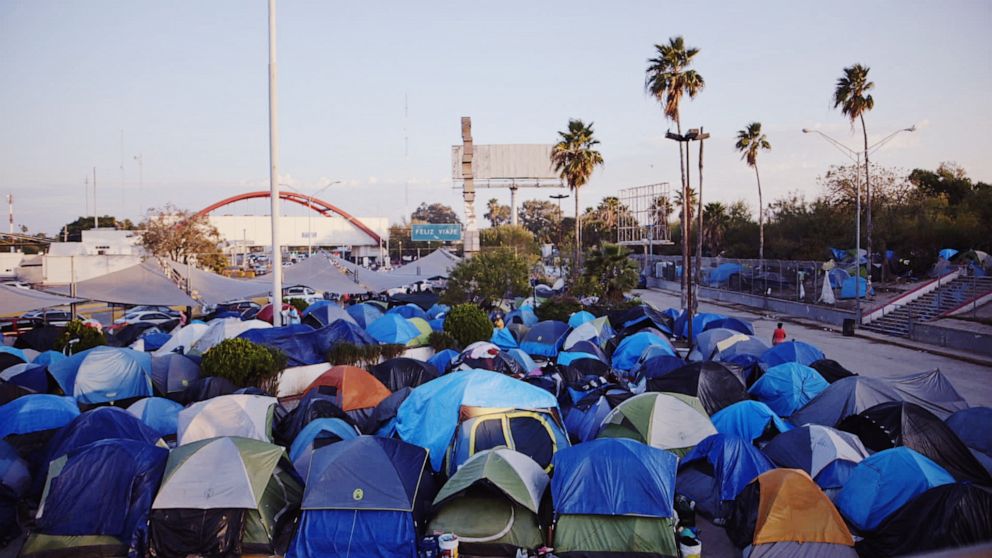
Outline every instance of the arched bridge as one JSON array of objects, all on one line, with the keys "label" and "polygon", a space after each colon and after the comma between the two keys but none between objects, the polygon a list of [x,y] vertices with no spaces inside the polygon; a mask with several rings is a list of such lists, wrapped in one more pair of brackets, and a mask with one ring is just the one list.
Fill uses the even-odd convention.
[{"label": "arched bridge", "polygon": [[[330,203],[315,197],[295,192],[280,191],[280,200],[290,201],[309,208],[326,217],[336,214],[342,217],[355,227],[364,233],[377,244],[381,244],[382,240],[378,234],[355,217]],[[195,216],[197,217],[204,216],[221,207],[244,200],[270,197],[270,190],[245,193],[233,196],[217,202],[199,211]]]}]

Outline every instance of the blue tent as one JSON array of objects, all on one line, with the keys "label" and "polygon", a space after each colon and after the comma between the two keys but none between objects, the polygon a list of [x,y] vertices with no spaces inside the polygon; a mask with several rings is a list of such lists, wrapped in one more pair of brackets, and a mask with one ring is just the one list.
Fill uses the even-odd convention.
[{"label": "blue tent", "polygon": [[159,433],[125,410],[115,407],[100,407],[81,414],[56,433],[49,443],[47,449],[46,464],[79,448],[97,441],[109,439],[121,439],[134,440],[148,444],[165,446]]},{"label": "blue tent", "polygon": [[404,345],[421,335],[420,331],[411,323],[401,316],[395,313],[391,314],[387,313],[379,319],[366,328],[367,333],[377,341],[384,344],[397,344]]},{"label": "blue tent", "polygon": [[164,344],[170,340],[172,336],[170,334],[151,330],[142,334],[141,338],[143,341],[143,350],[146,352],[150,352],[155,351],[162,347]]},{"label": "blue tent", "polygon": [[427,450],[398,440],[367,436],[362,436],[318,449],[313,455],[302,503],[302,516],[288,555],[303,558],[329,556],[413,558],[417,556],[418,527],[425,518],[425,513],[434,496],[435,488],[426,466]]},{"label": "blue tent", "polygon": [[183,391],[195,380],[200,377],[200,368],[198,364],[186,356],[178,353],[170,353],[160,356],[152,356],[152,379],[154,387],[162,394],[174,393]]},{"label": "blue tent", "polygon": [[443,304],[435,303],[426,312],[431,321],[432,320],[442,318],[450,311],[450,306]]},{"label": "blue tent", "polygon": [[383,316],[383,311],[376,305],[368,303],[361,303],[347,307],[346,311],[355,321],[362,328],[367,329],[373,323]]},{"label": "blue tent", "polygon": [[746,360],[749,363],[759,361],[760,358],[770,347],[763,341],[754,336],[745,341],[740,341],[721,351],[715,355],[714,360],[729,362],[737,357],[741,356],[752,357]]},{"label": "blue tent", "polygon": [[801,469],[811,476],[822,489],[838,489],[845,485],[854,469],[868,454],[862,443],[854,434],[819,425],[807,425],[783,433],[777,436],[762,448],[763,453],[779,467]]},{"label": "blue tent", "polygon": [[445,374],[449,369],[452,362],[461,355],[458,351],[451,349],[446,349],[437,353],[429,359],[427,362],[435,367],[441,374]]},{"label": "blue tent", "polygon": [[634,369],[644,351],[650,346],[660,347],[659,351],[664,351],[673,356],[677,356],[670,343],[665,339],[647,331],[641,331],[621,340],[612,356],[612,368],[623,371],[630,371]]},{"label": "blue tent", "polygon": [[678,460],[674,454],[629,439],[601,438],[558,451],[553,460],[555,473],[551,483],[552,496],[556,515],[630,515],[665,518],[673,516],[673,508],[675,477]]},{"label": "blue tent", "polygon": [[184,407],[180,404],[172,400],[158,397],[152,397],[139,400],[127,408],[128,412],[136,417],[162,437],[176,436],[178,428],[178,414]]},{"label": "blue tent", "polygon": [[48,391],[48,379],[47,366],[33,363],[16,364],[0,371],[0,380],[18,386],[35,393],[44,393]]},{"label": "blue tent", "polygon": [[633,371],[635,376],[639,379],[649,379],[659,377],[678,369],[686,365],[686,361],[679,357],[666,354],[659,354],[641,360]]},{"label": "blue tent", "polygon": [[754,329],[751,323],[735,317],[724,317],[726,318],[719,319],[706,323],[703,330],[706,331],[716,328],[722,328],[729,329],[752,336],[754,335]]},{"label": "blue tent", "polygon": [[530,355],[534,356],[555,357],[561,348],[569,328],[567,323],[551,320],[547,320],[532,326],[520,342],[520,348]]},{"label": "blue tent", "polygon": [[938,258],[949,261],[956,255],[960,252],[955,249],[946,248],[938,251]]},{"label": "blue tent", "polygon": [[336,441],[348,440],[356,438],[360,435],[355,427],[350,425],[340,418],[324,418],[316,418],[310,422],[297,434],[290,447],[289,456],[301,478],[306,479],[314,451],[319,447],[327,446]]},{"label": "blue tent", "polygon": [[[850,299],[858,297],[864,298],[869,293],[866,279],[859,277],[849,277],[843,281],[839,298],[844,299]],[[869,294],[874,294],[873,288]]]},{"label": "blue tent", "polygon": [[49,365],[49,372],[66,394],[70,394],[83,404],[95,404],[153,395],[151,354],[134,351],[130,349],[99,346],[76,354],[62,361]]},{"label": "blue tent", "polygon": [[672,335],[673,333],[671,325],[674,321],[676,315],[667,311],[663,312],[659,312],[651,307],[643,304],[629,310],[621,316],[620,329],[630,332],[649,327],[655,328],[667,335]]},{"label": "blue tent", "polygon": [[725,283],[729,283],[733,275],[740,275],[741,271],[741,264],[731,263],[723,263],[708,272],[706,280],[706,284],[711,287],[718,287]]},{"label": "blue tent", "polygon": [[326,343],[331,344],[339,342],[344,342],[359,345],[369,345],[376,344],[375,339],[370,336],[366,331],[356,324],[342,320],[336,320],[324,328],[317,330],[318,334]]},{"label": "blue tent", "polygon": [[841,261],[848,257],[848,250],[834,248],[830,248],[831,255],[834,260]]},{"label": "blue tent", "polygon": [[718,518],[726,517],[734,500],[747,484],[763,472],[774,468],[773,464],[749,441],[739,437],[719,433],[707,437],[688,453],[679,465],[679,470],[676,485],[676,492],[696,501],[698,510],[709,517]]},{"label": "blue tent", "polygon": [[[279,349],[287,356],[288,366],[303,366],[326,362],[325,355],[335,343],[344,342],[360,345],[375,344],[375,340],[355,324],[339,319],[325,327],[315,330],[308,326],[300,324],[279,328],[264,328],[248,330],[238,337]],[[283,330],[274,334],[267,333],[275,330]]]},{"label": "blue tent", "polygon": [[432,318],[424,310],[417,305],[412,303],[402,305],[391,308],[385,313],[390,314],[397,314],[406,319],[417,317],[428,321]]},{"label": "blue tent", "polygon": [[563,366],[568,365],[575,361],[583,359],[589,359],[600,360],[596,355],[585,352],[576,352],[566,351],[558,354],[556,363]]},{"label": "blue tent", "polygon": [[342,320],[357,325],[357,323],[354,318],[335,302],[326,300],[318,300],[306,308],[301,315],[304,322],[317,328],[326,326],[338,320]]},{"label": "blue tent", "polygon": [[[697,335],[705,330],[708,323],[719,320],[723,320],[728,317],[722,314],[704,313],[698,313],[693,316],[692,324],[693,336]],[[684,338],[688,337],[688,320],[685,312],[682,312],[675,321],[675,331],[680,337]]]},{"label": "blue tent", "polygon": [[790,416],[805,405],[830,385],[817,371],[807,366],[794,362],[788,362],[771,367],[758,379],[748,391],[752,395],[768,405],[775,413],[782,417]]},{"label": "blue tent", "polygon": [[46,366],[52,363],[67,359],[66,355],[60,352],[51,350],[46,350],[37,355],[32,362],[36,364],[44,365]]},{"label": "blue tent", "polygon": [[520,347],[512,331],[508,328],[494,328],[491,337],[489,341],[501,349],[511,349]]},{"label": "blue tent", "polygon": [[16,399],[0,407],[0,439],[13,435],[18,435],[60,428],[67,424],[80,414],[77,404],[71,397],[67,397],[47,394],[31,394]]},{"label": "blue tent", "polygon": [[408,442],[429,449],[432,467],[437,471],[441,470],[445,452],[451,442],[458,424],[462,407],[540,409],[559,410],[556,398],[547,391],[499,373],[480,370],[470,370],[451,373],[417,387],[402,404],[397,413],[397,432],[400,438]]},{"label": "blue tent", "polygon": [[432,330],[438,332],[444,331],[445,317],[442,317],[429,320],[428,323]]},{"label": "blue tent", "polygon": [[722,434],[736,436],[752,442],[761,437],[772,427],[772,432],[785,432],[791,429],[791,426],[781,419],[765,404],[761,402],[748,400],[735,403],[719,411],[711,416],[711,420],[718,432]]},{"label": "blue tent", "polygon": [[613,384],[605,384],[588,391],[577,390],[570,387],[566,390],[572,403],[565,412],[564,423],[567,431],[571,439],[577,442],[584,442],[594,439],[600,430],[603,421],[612,409],[621,402],[632,396],[631,391]]},{"label": "blue tent", "polygon": [[[27,463],[21,458],[13,446],[0,439],[0,501],[7,493],[17,498],[24,496],[31,484],[30,474]],[[2,527],[0,527],[0,536],[3,532]]]},{"label": "blue tent", "polygon": [[539,321],[531,306],[525,305],[506,314],[504,321],[507,325],[514,323],[519,323],[529,327],[538,323]]},{"label": "blue tent", "polygon": [[848,522],[861,531],[871,531],[893,513],[916,496],[931,488],[955,482],[952,476],[944,469],[926,457],[906,447],[896,447],[879,452],[861,461],[852,472],[848,481],[838,494],[835,503],[838,509]]},{"label": "blue tent", "polygon": [[816,347],[810,344],[800,341],[785,341],[771,348],[761,356],[761,362],[771,367],[788,362],[796,362],[808,366],[817,361],[825,358],[824,353]]},{"label": "blue tent", "polygon": [[8,354],[20,360],[21,362],[26,363],[30,361],[31,359],[27,357],[21,349],[5,345],[0,344],[0,354]]},{"label": "blue tent", "polygon": [[529,355],[521,349],[510,349],[505,351],[512,359],[518,363],[525,372],[530,373],[540,373],[541,369]]},{"label": "blue tent", "polygon": [[583,324],[592,321],[596,319],[596,316],[589,312],[584,310],[581,310],[574,313],[569,317],[568,326],[574,329]]},{"label": "blue tent", "polygon": [[944,421],[950,429],[955,432],[961,440],[967,447],[992,457],[992,415],[992,407],[972,407],[955,412]]},{"label": "blue tent", "polygon": [[851,278],[851,274],[844,269],[839,267],[835,267],[828,272],[828,276],[831,284],[831,288],[837,289],[842,288],[845,281]]},{"label": "blue tent", "polygon": [[307,324],[291,324],[279,327],[249,329],[238,335],[238,337],[256,343],[266,345],[277,345],[281,340],[312,331],[315,329]]},{"label": "blue tent", "polygon": [[66,455],[64,462],[53,466],[49,473],[48,488],[37,517],[35,533],[58,536],[102,535],[115,537],[137,554],[143,551],[149,512],[163,475],[169,450],[138,441],[121,439],[109,439],[80,447]]}]

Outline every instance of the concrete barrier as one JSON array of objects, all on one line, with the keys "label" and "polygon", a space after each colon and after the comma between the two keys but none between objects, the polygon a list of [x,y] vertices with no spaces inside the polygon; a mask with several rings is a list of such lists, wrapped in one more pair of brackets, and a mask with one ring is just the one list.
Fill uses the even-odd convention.
[{"label": "concrete barrier", "polygon": [[992,335],[987,334],[917,322],[910,322],[909,338],[914,341],[930,344],[986,356],[992,356]]}]

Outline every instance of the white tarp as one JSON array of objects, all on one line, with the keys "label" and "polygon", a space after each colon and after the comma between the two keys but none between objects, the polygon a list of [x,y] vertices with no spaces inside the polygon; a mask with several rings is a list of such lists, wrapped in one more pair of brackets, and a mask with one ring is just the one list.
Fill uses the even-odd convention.
[{"label": "white tarp", "polygon": [[240,279],[230,278],[170,260],[166,263],[176,274],[184,280],[188,279],[191,292],[195,298],[208,305],[213,305],[237,299],[251,298],[268,294],[271,290],[271,281],[265,281],[257,279]]},{"label": "white tarp", "polygon": [[66,297],[29,289],[19,288],[6,285],[0,285],[0,316],[11,315],[56,306],[60,306],[82,301],[83,299]]},{"label": "white tarp", "polygon": [[199,322],[194,322],[172,331],[170,339],[157,350],[153,352],[153,355],[158,356],[167,354],[173,352],[179,347],[183,347],[183,352],[188,353],[197,340],[199,340],[208,330],[210,326],[207,324]]},{"label": "white tarp", "polygon": [[[76,283],[76,296],[90,300],[119,304],[138,305],[197,306],[197,302],[189,296],[170,279],[165,274],[157,264],[151,261],[145,262],[114,272]],[[61,286],[51,290],[62,293],[69,293],[69,286]]]},{"label": "white tarp", "polygon": [[235,436],[271,442],[270,424],[272,407],[277,404],[276,398],[256,395],[233,394],[216,397],[190,405],[179,413],[177,439],[179,445],[222,436]]}]

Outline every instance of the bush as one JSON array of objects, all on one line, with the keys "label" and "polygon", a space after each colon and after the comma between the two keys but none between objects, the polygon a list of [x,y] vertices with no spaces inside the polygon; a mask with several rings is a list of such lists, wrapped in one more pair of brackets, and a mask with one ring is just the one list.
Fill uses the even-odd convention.
[{"label": "bush", "polygon": [[441,298],[442,303],[452,305],[466,303],[476,303],[486,305],[494,305],[505,298],[527,295],[530,291],[529,272],[531,264],[535,259],[531,256],[515,254],[513,248],[499,247],[490,251],[481,253],[461,261],[452,271],[446,289]]},{"label": "bush", "polygon": [[436,352],[440,352],[446,349],[450,349],[459,350],[460,348],[456,339],[448,333],[443,331],[436,331],[431,333],[428,339],[428,343]]},{"label": "bush", "polygon": [[325,356],[327,362],[333,365],[346,365],[367,368],[376,364],[381,360],[395,358],[403,354],[407,350],[405,346],[397,344],[373,345],[359,345],[340,341],[332,346]]},{"label": "bush", "polygon": [[304,299],[300,298],[291,298],[285,302],[297,309],[298,312],[302,313],[309,305]]},{"label": "bush", "polygon": [[[107,342],[105,334],[97,328],[86,325],[81,321],[74,320],[68,323],[63,333],[53,344],[53,349],[57,351],[63,351],[68,347],[69,354],[74,354],[98,346],[106,345]],[[75,340],[79,342],[70,343]]]},{"label": "bush", "polygon": [[630,251],[626,248],[616,244],[604,243],[589,251],[586,258],[583,276],[587,283],[600,285],[602,290],[600,297],[610,304],[617,303],[623,300],[624,293],[635,288],[639,280],[639,266],[634,260],[630,259]]},{"label": "bush", "polygon": [[484,311],[472,304],[458,304],[451,309],[444,323],[444,329],[457,343],[461,347],[466,347],[472,343],[479,341],[487,341],[491,338],[493,331],[493,326]]},{"label": "bush", "polygon": [[[380,345],[380,352],[382,360],[387,360],[401,356],[407,349],[406,346],[399,344],[386,344],[384,345]],[[369,364],[375,364],[374,362]]]},{"label": "bush", "polygon": [[576,312],[582,310],[582,305],[576,298],[569,296],[557,296],[548,299],[537,307],[535,311],[536,316],[541,320],[555,320],[567,323],[571,315]]},{"label": "bush", "polygon": [[236,338],[225,340],[208,350],[203,356],[201,363],[201,370],[204,376],[214,376],[226,378],[236,385],[244,387],[253,386],[268,391],[272,388],[278,374],[285,368],[287,360],[284,354],[279,350],[254,343],[245,339]]}]

